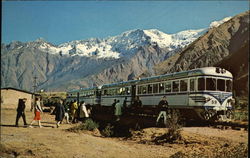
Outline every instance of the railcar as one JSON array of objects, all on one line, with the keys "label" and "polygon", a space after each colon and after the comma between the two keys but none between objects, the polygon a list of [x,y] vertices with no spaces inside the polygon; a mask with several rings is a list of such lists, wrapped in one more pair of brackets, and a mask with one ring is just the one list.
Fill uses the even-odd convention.
[{"label": "railcar", "polygon": [[[233,77],[231,73],[224,69],[216,67],[205,67],[186,71],[173,73],[134,80],[110,84],[106,84],[98,88],[94,87],[86,89],[72,91],[68,93],[71,99],[75,97],[75,99],[87,101],[91,105],[111,106],[115,99],[123,103],[126,97],[127,107],[132,109],[134,100],[138,96],[142,102],[143,108],[156,108],[159,102],[163,96],[166,96],[170,109],[174,109],[179,111],[183,117],[190,119],[200,119],[207,120],[231,117],[232,103],[233,99],[232,94],[232,85]],[[82,92],[91,93],[91,94],[84,97],[80,95]],[[74,93],[80,93],[77,95]]]}]

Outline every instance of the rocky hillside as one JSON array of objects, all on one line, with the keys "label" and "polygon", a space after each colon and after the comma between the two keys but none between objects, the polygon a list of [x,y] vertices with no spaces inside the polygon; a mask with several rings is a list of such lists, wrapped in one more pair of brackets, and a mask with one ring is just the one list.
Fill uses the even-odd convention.
[{"label": "rocky hillside", "polygon": [[93,39],[73,41],[56,46],[42,39],[26,43],[20,42],[13,42],[7,45],[3,44],[1,46],[1,50],[2,54],[1,59],[1,87],[14,87],[33,91],[34,82],[33,77],[37,76],[38,89],[44,89],[50,91],[66,90],[83,87],[87,87],[95,85],[100,85],[119,81],[132,79],[146,70],[150,70],[153,66],[167,58],[183,47],[189,44],[201,35],[204,31],[204,29],[183,31],[176,34],[166,34],[157,30],[140,30],[138,29],[125,32],[120,35],[103,39],[91,38]]},{"label": "rocky hillside", "polygon": [[[212,22],[209,28],[194,30],[187,30],[174,34],[167,34],[155,29],[147,30],[141,30],[139,29],[128,31],[116,36],[103,39],[94,38],[83,40],[71,41],[57,46],[41,39],[35,41],[23,43],[24,42],[13,42],[9,44],[2,44],[1,47],[1,87],[13,87],[33,91],[34,82],[33,77],[37,75],[37,81],[38,89],[44,89],[48,91],[62,91],[84,87],[89,87],[94,85],[98,85],[134,79],[144,72],[151,76],[152,75],[188,69],[196,67],[201,67],[217,63],[226,57],[234,51],[237,51],[238,45],[234,45],[230,42],[231,38],[237,38],[232,41],[239,39],[238,42],[245,41],[247,36],[242,37],[248,30],[244,29],[243,23],[247,24],[246,19],[228,17],[220,21]],[[162,62],[164,63],[154,67],[154,66]],[[243,35],[239,34],[240,30]],[[244,17],[240,14],[239,17]],[[201,37],[205,32],[208,32]]]},{"label": "rocky hillside", "polygon": [[179,71],[188,70],[201,67],[212,66],[219,66],[224,68],[232,72],[235,79],[235,89],[238,94],[242,93],[243,90],[246,95],[248,84],[247,80],[248,76],[248,72],[249,38],[249,11],[238,15],[232,18],[226,22],[216,27],[210,28],[204,35],[200,37],[187,47],[179,53],[178,53],[159,64],[154,67],[152,73],[148,72],[144,72],[142,76],[158,75],[161,74]]}]

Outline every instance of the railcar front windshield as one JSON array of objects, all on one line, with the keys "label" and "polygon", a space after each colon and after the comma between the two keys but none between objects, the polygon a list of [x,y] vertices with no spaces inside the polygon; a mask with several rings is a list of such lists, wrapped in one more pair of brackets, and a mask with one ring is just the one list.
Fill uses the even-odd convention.
[{"label": "railcar front windshield", "polygon": [[198,78],[198,91],[205,91],[203,90],[210,91],[219,91],[228,92],[232,92],[232,81],[231,79],[227,79],[211,77],[204,77],[202,78]]}]

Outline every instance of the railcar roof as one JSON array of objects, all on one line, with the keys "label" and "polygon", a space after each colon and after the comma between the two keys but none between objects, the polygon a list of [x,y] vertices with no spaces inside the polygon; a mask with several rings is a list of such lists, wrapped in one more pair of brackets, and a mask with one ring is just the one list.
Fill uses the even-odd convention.
[{"label": "railcar roof", "polygon": [[[172,73],[156,76],[149,77],[140,79],[138,80],[134,80],[121,82],[110,84],[106,84],[102,86],[103,88],[108,87],[122,86],[127,84],[127,85],[140,82],[145,82],[153,80],[167,79],[174,78],[195,76],[202,75],[208,75],[222,77],[232,78],[233,77],[231,73],[228,71],[227,70],[216,67],[202,67],[204,68],[199,68],[186,71]],[[220,72],[225,71],[222,73]],[[217,71],[219,72],[216,72]]]},{"label": "railcar roof", "polygon": [[[145,82],[154,80],[169,79],[175,78],[186,77],[202,75],[207,75],[214,76],[231,78],[233,77],[231,73],[228,71],[227,70],[216,67],[204,67],[202,68],[193,69],[191,70],[178,72],[155,76],[144,78],[137,80],[133,80],[120,82],[116,83],[106,84],[103,85],[98,87],[94,87],[82,89],[82,90],[86,90],[106,88],[111,87],[124,86],[142,82]],[[69,92],[75,92],[80,90],[73,90]]]}]

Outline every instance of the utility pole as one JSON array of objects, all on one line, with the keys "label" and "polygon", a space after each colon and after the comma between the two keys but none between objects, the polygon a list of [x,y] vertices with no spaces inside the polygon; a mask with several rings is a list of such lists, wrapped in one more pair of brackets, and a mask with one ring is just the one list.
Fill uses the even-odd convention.
[{"label": "utility pole", "polygon": [[35,76],[33,77],[34,81],[34,86],[33,84],[34,91],[34,95],[36,93],[36,89],[37,87],[36,83],[37,77]]},{"label": "utility pole", "polygon": [[37,86],[36,83],[37,78],[35,75],[33,78],[33,84],[34,82],[33,89],[34,87],[33,92],[33,100],[31,104],[31,111],[34,107],[35,99],[35,95]]}]

